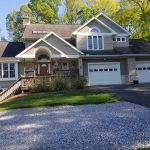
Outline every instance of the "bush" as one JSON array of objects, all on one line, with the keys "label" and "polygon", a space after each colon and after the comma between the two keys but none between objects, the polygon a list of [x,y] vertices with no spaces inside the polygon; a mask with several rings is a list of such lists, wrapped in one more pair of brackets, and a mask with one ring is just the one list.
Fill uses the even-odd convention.
[{"label": "bush", "polygon": [[49,83],[48,85],[48,79],[46,78],[38,78],[40,79],[35,79],[33,83],[29,88],[29,91],[34,93],[35,91],[35,93],[40,92],[45,92],[49,90],[49,85],[48,87]]},{"label": "bush", "polygon": [[50,90],[57,91],[64,90],[70,88],[70,81],[68,77],[60,76],[56,76],[52,81],[50,84]]},{"label": "bush", "polygon": [[79,89],[83,89],[85,86],[87,82],[87,79],[83,76],[78,76],[74,78],[76,79],[72,82],[72,86]]}]

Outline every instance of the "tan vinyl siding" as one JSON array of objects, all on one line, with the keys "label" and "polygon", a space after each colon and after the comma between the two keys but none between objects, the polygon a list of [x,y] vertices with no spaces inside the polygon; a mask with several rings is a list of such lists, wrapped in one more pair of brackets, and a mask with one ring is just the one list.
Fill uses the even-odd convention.
[{"label": "tan vinyl siding", "polygon": [[12,85],[15,81],[16,80],[12,81],[0,81],[0,88],[7,88]]},{"label": "tan vinyl siding", "polygon": [[49,36],[46,40],[48,42],[58,49],[64,53],[68,55],[79,55],[79,53],[70,46],[65,43],[53,35]]},{"label": "tan vinyl siding", "polygon": [[113,46],[116,47],[129,47],[129,39],[130,38],[126,37],[126,42],[113,42]]},{"label": "tan vinyl siding", "polygon": [[102,32],[100,33],[111,33],[107,28],[101,25],[101,24],[94,20],[94,21],[91,22],[79,31],[80,32],[82,32],[89,33],[91,28],[95,27],[100,28],[98,29]]},{"label": "tan vinyl siding", "polygon": [[103,35],[104,41],[104,50],[113,50],[113,45],[112,36],[109,36],[105,35],[104,37]]},{"label": "tan vinyl siding", "polygon": [[126,32],[120,28],[115,24],[110,21],[104,17],[103,16],[99,16],[98,19],[100,20],[105,24],[116,32],[119,33],[125,34]]},{"label": "tan vinyl siding", "polygon": [[77,49],[82,50],[86,50],[87,48],[87,36],[83,35],[77,35],[76,43]]}]

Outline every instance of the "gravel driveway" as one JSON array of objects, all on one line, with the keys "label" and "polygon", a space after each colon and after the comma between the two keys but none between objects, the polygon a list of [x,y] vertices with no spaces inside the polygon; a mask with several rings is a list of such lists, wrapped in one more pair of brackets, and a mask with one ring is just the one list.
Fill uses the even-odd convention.
[{"label": "gravel driveway", "polygon": [[28,109],[18,110],[7,112],[0,112],[0,150],[20,150],[24,149],[31,150],[58,150],[62,149],[67,150],[117,150],[134,149],[139,146],[144,147],[150,146],[150,109],[142,106],[126,102],[117,102],[117,103],[94,105],[74,106],[59,107],[39,109]]}]

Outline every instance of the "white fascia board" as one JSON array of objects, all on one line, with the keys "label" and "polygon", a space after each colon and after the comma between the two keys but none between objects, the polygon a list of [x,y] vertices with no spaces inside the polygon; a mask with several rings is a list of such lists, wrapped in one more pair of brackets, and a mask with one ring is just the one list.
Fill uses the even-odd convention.
[{"label": "white fascia board", "polygon": [[102,15],[104,17],[113,23],[124,31],[129,35],[131,35],[131,33],[130,33],[121,26],[115,22],[103,13],[101,13],[97,15],[96,18],[97,18]]},{"label": "white fascia board", "polygon": [[45,40],[47,38],[51,35],[53,34],[55,36],[63,42],[72,48],[76,51],[81,54],[84,54],[75,47],[69,43],[59,36],[53,32],[50,32],[50,33],[46,35],[43,39]]},{"label": "white fascia board", "polygon": [[14,57],[20,58],[24,58],[23,55],[24,53],[28,51],[28,50],[32,48],[37,44],[43,40],[41,39],[38,40],[28,47],[23,51]]}]

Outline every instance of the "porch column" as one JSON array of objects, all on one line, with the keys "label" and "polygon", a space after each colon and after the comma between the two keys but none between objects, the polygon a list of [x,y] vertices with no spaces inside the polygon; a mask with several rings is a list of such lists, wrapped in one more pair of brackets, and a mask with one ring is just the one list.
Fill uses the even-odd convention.
[{"label": "porch column", "polygon": [[133,82],[133,81],[136,77],[137,76],[136,71],[136,59],[134,58],[127,58],[127,62],[128,72],[129,78],[129,82]]},{"label": "porch column", "polygon": [[79,75],[83,75],[83,63],[82,58],[79,58],[78,61],[79,71]]}]

